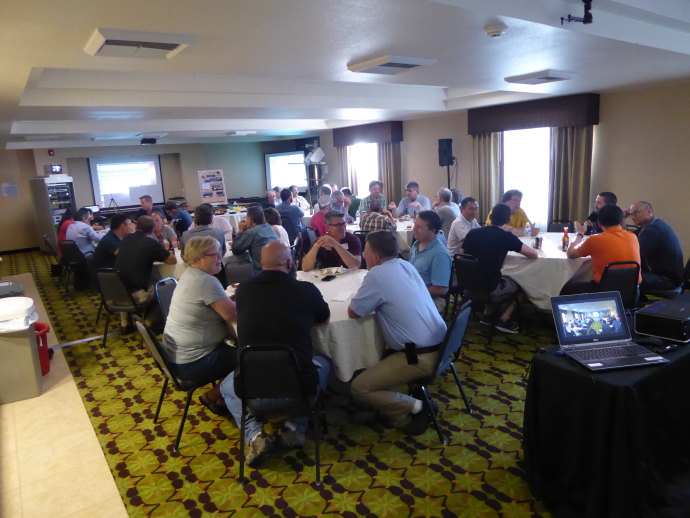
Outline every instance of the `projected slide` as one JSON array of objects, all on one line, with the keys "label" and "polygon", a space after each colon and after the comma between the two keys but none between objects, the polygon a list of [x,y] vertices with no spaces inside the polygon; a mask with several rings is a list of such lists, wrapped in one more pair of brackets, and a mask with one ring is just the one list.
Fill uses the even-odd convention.
[{"label": "projected slide", "polygon": [[304,165],[304,154],[301,150],[296,152],[289,152],[265,154],[265,161],[266,183],[268,188],[279,186],[282,188],[287,188],[292,185],[297,185],[300,191],[306,190],[307,186],[306,169]]},{"label": "projected slide", "polygon": [[140,205],[139,197],[145,195],[151,196],[155,204],[164,202],[158,155],[152,156],[126,157],[102,157],[89,159],[95,202],[102,207],[116,204],[123,207]]}]

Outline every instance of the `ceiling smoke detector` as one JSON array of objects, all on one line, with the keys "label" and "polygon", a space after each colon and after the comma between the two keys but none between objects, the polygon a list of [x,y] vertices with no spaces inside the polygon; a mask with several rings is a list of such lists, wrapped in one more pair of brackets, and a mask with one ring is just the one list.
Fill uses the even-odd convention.
[{"label": "ceiling smoke detector", "polygon": [[543,70],[541,71],[517,76],[513,76],[504,78],[505,82],[528,85],[537,85],[561,81],[568,80],[575,78],[577,74],[552,70]]},{"label": "ceiling smoke detector", "polygon": [[89,55],[103,57],[118,57],[152,59],[170,59],[183,50],[195,40],[193,36],[185,35],[106,29],[98,28],[94,33],[84,49]]},{"label": "ceiling smoke detector", "polygon": [[490,38],[500,38],[506,31],[507,27],[502,24],[497,24],[484,27],[484,30]]},{"label": "ceiling smoke detector", "polygon": [[420,66],[426,66],[436,64],[438,60],[392,55],[385,55],[373,59],[357,63],[347,65],[348,70],[352,72],[377,74],[386,75],[395,75]]}]

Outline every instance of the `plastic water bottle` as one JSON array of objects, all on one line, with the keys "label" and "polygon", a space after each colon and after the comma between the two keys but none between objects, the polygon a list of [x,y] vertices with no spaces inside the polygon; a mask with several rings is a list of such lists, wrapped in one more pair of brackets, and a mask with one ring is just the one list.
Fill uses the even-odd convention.
[{"label": "plastic water bottle", "polygon": [[524,231],[524,236],[527,238],[531,238],[531,225],[527,222]]}]

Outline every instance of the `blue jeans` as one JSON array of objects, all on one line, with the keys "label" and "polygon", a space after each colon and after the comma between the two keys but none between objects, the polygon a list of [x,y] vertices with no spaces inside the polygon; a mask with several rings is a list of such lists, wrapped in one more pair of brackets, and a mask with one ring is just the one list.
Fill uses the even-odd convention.
[{"label": "blue jeans", "polygon": [[[225,401],[226,405],[233,416],[239,428],[241,424],[242,410],[242,400],[236,396],[234,389],[234,371],[224,379],[221,384],[221,394]],[[325,390],[329,383],[331,378],[332,368],[330,360],[322,356],[314,356],[313,360],[319,363],[317,366],[319,377],[318,389]],[[247,413],[245,423],[245,438],[247,445],[256,434],[260,433],[263,427],[263,422],[258,418],[250,413]],[[285,425],[303,433],[307,430],[309,419],[308,415],[291,415],[285,420]],[[281,400],[276,398],[276,404],[279,405]]]}]

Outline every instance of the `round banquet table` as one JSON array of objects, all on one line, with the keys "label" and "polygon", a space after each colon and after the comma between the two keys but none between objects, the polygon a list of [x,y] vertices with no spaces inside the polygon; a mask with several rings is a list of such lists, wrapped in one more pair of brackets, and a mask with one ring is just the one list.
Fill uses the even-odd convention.
[{"label": "round banquet table", "polygon": [[[546,310],[551,310],[550,297],[559,295],[561,288],[570,280],[587,282],[593,279],[590,257],[573,259],[568,259],[566,253],[561,251],[563,233],[538,233],[542,238],[542,249],[538,250],[539,259],[535,260],[529,259],[515,252],[509,252],[502,269],[502,275],[511,278],[519,284],[531,302],[541,309]],[[529,246],[533,244],[534,238],[524,238],[520,240]]]},{"label": "round banquet table", "polygon": [[239,222],[245,220],[246,220],[246,212],[239,212],[231,211],[227,213],[215,217],[220,217],[226,219],[230,224],[234,228],[235,232],[239,232]]},{"label": "round banquet table", "polygon": [[301,223],[303,227],[310,227],[311,225],[312,214],[306,214],[305,212],[305,214],[301,219]]},{"label": "round banquet table", "polygon": [[378,325],[374,314],[356,319],[350,319],[347,311],[350,301],[350,297],[345,301],[334,301],[333,298],[342,292],[349,292],[354,295],[368,272],[364,270],[357,270],[357,273],[347,272],[328,282],[321,281],[321,277],[312,272],[297,272],[297,279],[315,284],[319,289],[330,308],[331,316],[328,324],[315,326],[312,330],[312,341],[314,353],[328,357],[332,362],[335,375],[344,382],[349,381],[357,370],[370,367],[379,362],[385,348],[385,341]]},{"label": "round banquet table", "polygon": [[[407,252],[411,250],[413,235],[412,227],[414,223],[413,221],[403,222],[397,221],[396,223],[397,227],[395,231],[399,246],[399,252]],[[359,221],[347,225],[347,231],[352,233],[361,229],[360,228]]]},{"label": "round banquet table", "polygon": [[[177,259],[177,264],[170,265],[160,262],[154,262],[152,270],[151,279],[152,282],[156,282],[165,278],[172,277],[178,280],[188,267],[188,264],[183,261],[181,257],[181,253],[179,249],[175,249],[175,255]],[[230,249],[230,243],[226,243],[227,249],[224,259],[232,256],[232,252]]]}]

